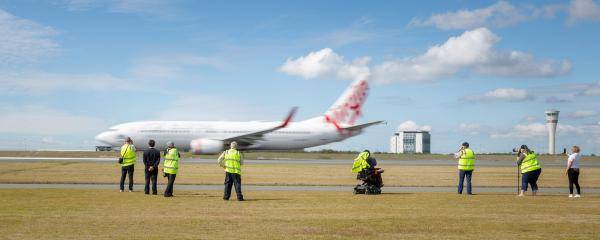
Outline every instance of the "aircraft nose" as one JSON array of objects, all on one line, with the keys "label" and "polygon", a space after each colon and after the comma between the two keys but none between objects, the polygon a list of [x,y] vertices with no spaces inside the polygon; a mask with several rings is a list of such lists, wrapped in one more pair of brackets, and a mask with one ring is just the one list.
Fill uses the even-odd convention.
[{"label": "aircraft nose", "polygon": [[115,139],[112,133],[110,132],[102,132],[95,137],[96,141],[97,141],[104,144],[111,145],[111,146],[115,144]]}]

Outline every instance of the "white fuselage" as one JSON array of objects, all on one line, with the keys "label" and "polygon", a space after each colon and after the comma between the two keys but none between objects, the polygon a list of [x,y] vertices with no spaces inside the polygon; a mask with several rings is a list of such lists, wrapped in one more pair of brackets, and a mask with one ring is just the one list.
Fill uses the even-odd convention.
[{"label": "white fuselage", "polygon": [[[186,151],[190,150],[190,142],[196,139],[208,139],[221,140],[267,129],[281,123],[275,122],[236,122],[214,121],[145,121],[125,123],[115,126],[97,136],[96,140],[106,145],[119,148],[123,143],[126,137],[131,137],[137,150],[143,150],[148,148],[148,142],[151,138],[156,141],[156,149],[165,149],[167,141],[172,141],[178,149]],[[336,127],[324,121],[323,117],[318,117],[300,122],[292,122],[284,128],[266,134],[251,145],[240,147],[247,150],[291,150],[302,149],[340,141],[358,134],[362,131],[357,131],[341,135]]]}]

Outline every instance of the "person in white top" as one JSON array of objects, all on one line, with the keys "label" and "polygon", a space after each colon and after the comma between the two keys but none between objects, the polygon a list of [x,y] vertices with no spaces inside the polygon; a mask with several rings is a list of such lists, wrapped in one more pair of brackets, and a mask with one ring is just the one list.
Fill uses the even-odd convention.
[{"label": "person in white top", "polygon": [[[573,146],[571,150],[572,150],[572,154],[569,155],[567,162],[567,168],[566,173],[568,177],[569,181],[569,188],[570,192],[569,197],[574,197],[579,198],[581,193],[579,182],[579,176],[580,172],[579,163],[581,157],[580,154],[580,148],[577,146]],[[573,196],[574,186],[573,188],[574,184],[577,190],[577,194]]]}]

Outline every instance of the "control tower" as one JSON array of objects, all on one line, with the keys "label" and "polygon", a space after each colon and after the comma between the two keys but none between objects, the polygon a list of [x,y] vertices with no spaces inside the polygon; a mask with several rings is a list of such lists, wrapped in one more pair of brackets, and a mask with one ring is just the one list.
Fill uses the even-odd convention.
[{"label": "control tower", "polygon": [[555,154],[555,145],[556,127],[557,129],[559,111],[554,109],[550,109],[545,112],[547,121],[546,123],[548,130],[548,153],[551,154]]}]

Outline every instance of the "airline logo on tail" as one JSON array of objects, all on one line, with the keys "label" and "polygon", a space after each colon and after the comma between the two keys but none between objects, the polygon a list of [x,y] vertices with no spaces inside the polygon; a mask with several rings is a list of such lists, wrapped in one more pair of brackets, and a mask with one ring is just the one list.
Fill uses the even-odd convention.
[{"label": "airline logo on tail", "polygon": [[361,116],[361,110],[363,105],[366,100],[369,88],[366,80],[358,80],[353,83],[341,96],[331,108],[326,112],[324,117],[326,122],[333,124],[342,135],[345,127],[354,125],[357,118]]}]

